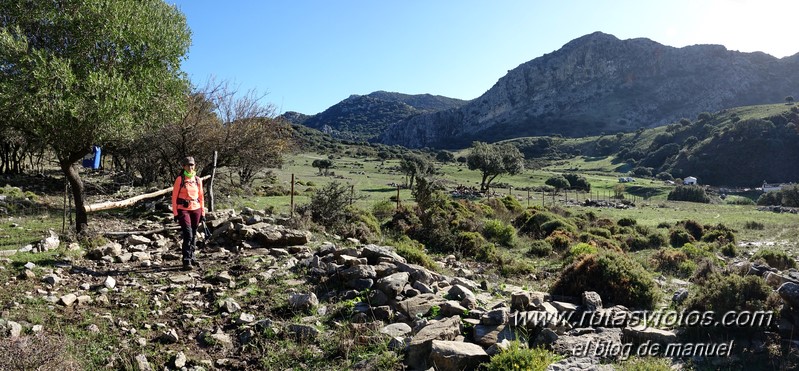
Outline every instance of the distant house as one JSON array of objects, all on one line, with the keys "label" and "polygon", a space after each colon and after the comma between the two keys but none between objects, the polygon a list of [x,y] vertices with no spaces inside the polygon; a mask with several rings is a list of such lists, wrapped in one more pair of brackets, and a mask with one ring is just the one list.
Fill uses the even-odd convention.
[{"label": "distant house", "polygon": [[635,179],[631,177],[621,177],[619,178],[618,179],[619,183],[622,183],[635,182]]},{"label": "distant house", "polygon": [[696,177],[688,176],[683,179],[683,185],[697,185],[697,179]]},{"label": "distant house", "polygon": [[784,186],[781,184],[769,184],[764,181],[762,187],[762,191],[764,192],[779,191]]}]

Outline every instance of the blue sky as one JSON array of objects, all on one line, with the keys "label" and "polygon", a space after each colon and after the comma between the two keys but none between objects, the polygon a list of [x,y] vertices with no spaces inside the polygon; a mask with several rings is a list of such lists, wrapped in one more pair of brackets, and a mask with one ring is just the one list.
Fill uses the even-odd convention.
[{"label": "blue sky", "polygon": [[480,96],[508,71],[523,63],[556,50],[576,38],[599,30],[623,39],[644,37],[666,45],[678,47],[699,44],[716,44],[744,52],[762,51],[780,58],[799,52],[797,40],[799,0],[591,0],[483,0],[263,0],[165,0],[176,5],[186,16],[192,32],[192,47],[182,67],[196,85],[202,85],[210,78],[230,82],[242,92],[252,90],[265,95],[264,103],[273,104],[279,113],[294,111],[315,115],[353,94],[362,95],[381,90],[411,94],[427,93],[469,100]]}]

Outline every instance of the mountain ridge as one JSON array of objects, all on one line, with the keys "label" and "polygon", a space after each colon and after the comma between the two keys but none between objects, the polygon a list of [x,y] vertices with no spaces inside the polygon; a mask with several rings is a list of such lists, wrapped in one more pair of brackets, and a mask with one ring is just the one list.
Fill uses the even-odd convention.
[{"label": "mountain ridge", "polygon": [[570,41],[560,49],[519,65],[502,77],[484,94],[460,107],[409,117],[391,126],[378,137],[379,142],[413,147],[455,148],[467,146],[472,140],[495,141],[521,136],[550,135],[580,136],[595,135],[605,132],[627,132],[642,128],[660,126],[684,117],[695,117],[698,113],[730,107],[777,102],[787,96],[799,94],[799,54],[779,59],[762,52],[746,53],[731,51],[720,45],[695,45],[679,48],[663,45],[645,38],[621,40],[612,35],[596,32]]}]

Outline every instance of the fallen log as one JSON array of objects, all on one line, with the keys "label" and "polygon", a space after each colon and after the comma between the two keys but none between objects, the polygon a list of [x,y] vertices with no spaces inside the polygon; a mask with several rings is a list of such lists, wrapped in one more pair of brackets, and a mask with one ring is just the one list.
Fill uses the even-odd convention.
[{"label": "fallen log", "polygon": [[[149,193],[118,201],[111,201],[89,205],[85,205],[84,208],[85,212],[89,212],[121,208],[130,206],[141,200],[160,196],[168,193],[172,191],[172,186],[158,191]],[[200,178],[204,181],[210,177],[210,175]]]}]

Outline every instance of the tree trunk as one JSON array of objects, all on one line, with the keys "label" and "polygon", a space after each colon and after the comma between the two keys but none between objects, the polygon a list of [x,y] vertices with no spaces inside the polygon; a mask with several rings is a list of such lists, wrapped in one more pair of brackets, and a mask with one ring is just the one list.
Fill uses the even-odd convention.
[{"label": "tree trunk", "polygon": [[74,165],[76,161],[64,160],[60,160],[60,167],[71,187],[73,199],[75,203],[76,221],[76,232],[79,234],[87,228],[88,224],[88,220],[87,213],[84,207],[85,201],[84,186],[79,176],[78,171]]}]

